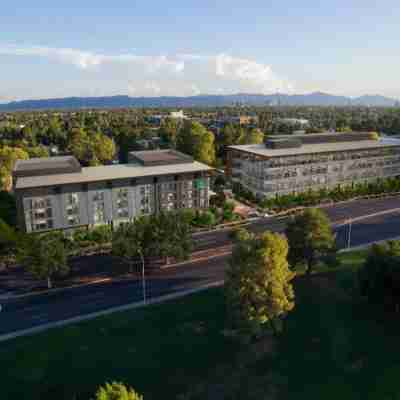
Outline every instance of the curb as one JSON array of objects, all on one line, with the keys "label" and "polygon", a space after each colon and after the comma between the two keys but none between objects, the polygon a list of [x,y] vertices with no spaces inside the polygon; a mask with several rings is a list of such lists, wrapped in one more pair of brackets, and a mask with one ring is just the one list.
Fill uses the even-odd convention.
[{"label": "curb", "polygon": [[142,301],[109,308],[104,310],[91,313],[81,316],[74,317],[59,321],[48,323],[35,327],[17,331],[6,334],[0,335],[0,342],[4,342],[22,336],[27,336],[46,331],[53,328],[63,327],[72,324],[97,318],[97,317],[106,316],[114,313],[119,312],[141,308],[171,300],[181,298],[189,295],[207,290],[211,288],[222,286],[225,282],[223,280],[210,283],[197,288],[187,290],[154,298],[145,303]]},{"label": "curb", "polygon": [[366,244],[356,246],[348,248],[342,249],[337,252],[342,253],[353,251],[365,249],[375,244],[383,243],[388,241],[395,240],[400,240],[400,236],[399,236],[391,238],[379,240],[366,243]]}]

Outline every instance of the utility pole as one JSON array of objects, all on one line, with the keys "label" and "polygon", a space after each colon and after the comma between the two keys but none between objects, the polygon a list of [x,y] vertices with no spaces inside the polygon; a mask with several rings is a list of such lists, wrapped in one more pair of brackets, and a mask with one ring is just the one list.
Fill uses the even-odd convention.
[{"label": "utility pole", "polygon": [[145,272],[145,266],[144,257],[142,253],[140,252],[141,261],[142,267],[142,283],[143,299],[143,303],[146,304],[146,289]]},{"label": "utility pole", "polygon": [[348,235],[347,248],[350,248],[351,242],[351,236],[352,224],[352,220],[351,217],[348,221]]}]

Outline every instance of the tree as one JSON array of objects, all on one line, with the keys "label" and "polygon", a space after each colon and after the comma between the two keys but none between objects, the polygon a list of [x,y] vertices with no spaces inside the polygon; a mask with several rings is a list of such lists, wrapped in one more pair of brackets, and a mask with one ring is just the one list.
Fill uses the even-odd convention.
[{"label": "tree", "polygon": [[88,136],[86,132],[83,128],[73,128],[68,136],[67,148],[80,162],[84,163],[88,163]]},{"label": "tree", "polygon": [[49,152],[47,148],[43,146],[39,145],[41,146],[29,147],[28,146],[27,151],[28,153],[30,158],[36,158],[49,157]]},{"label": "tree", "polygon": [[90,143],[89,145],[92,149],[95,159],[102,164],[106,162],[110,161],[115,157],[116,149],[114,141],[105,135],[98,132],[89,138]]},{"label": "tree", "polygon": [[229,201],[225,201],[223,205],[223,219],[226,221],[230,221],[234,218],[234,214],[235,204],[233,201],[227,200]]},{"label": "tree", "polygon": [[116,151],[115,145],[112,139],[99,132],[94,133],[89,135],[83,128],[75,128],[72,129],[68,139],[68,149],[79,161],[85,165],[95,166],[104,163],[113,159]]},{"label": "tree", "polygon": [[16,225],[16,201],[14,196],[12,193],[5,191],[0,191],[0,218],[10,226],[15,227]]},{"label": "tree", "polygon": [[17,147],[11,147],[7,145],[0,147],[0,185],[2,190],[10,191],[12,187],[12,171],[17,160],[23,160],[29,158],[29,154],[21,148]]},{"label": "tree", "polygon": [[149,231],[148,228],[148,220],[146,217],[136,218],[135,222],[119,225],[118,229],[114,232],[112,240],[112,254],[117,257],[121,258],[124,262],[128,264],[130,272],[133,272],[133,268],[136,261],[139,258],[142,265],[142,269],[144,271],[146,250],[149,243],[147,235]]},{"label": "tree", "polygon": [[305,263],[307,270],[307,274],[311,273],[313,268],[322,257],[326,256],[335,251],[335,238],[327,215],[322,211],[318,209],[307,209],[301,214],[293,218],[288,224],[285,232],[289,243],[289,261],[292,266],[301,263]]},{"label": "tree", "polygon": [[359,272],[359,278],[361,294],[367,297],[370,302],[380,304],[385,304],[392,307],[398,312],[400,308],[400,241],[390,241],[380,244],[373,245],[369,250],[367,258]]},{"label": "tree", "polygon": [[216,223],[216,218],[214,214],[210,211],[207,210],[207,211],[200,212],[197,216],[196,221],[200,226],[205,226],[209,228],[215,225]]},{"label": "tree", "polygon": [[284,236],[278,233],[266,232],[259,238],[243,229],[238,231],[235,236],[235,243],[225,281],[225,294],[228,313],[231,324],[245,338],[253,338],[261,335],[266,327],[270,327],[277,334],[277,324],[294,306],[294,294],[291,281],[295,275],[290,269],[287,261],[288,243]]},{"label": "tree", "polygon": [[185,121],[184,126],[177,140],[177,149],[182,152],[191,155],[197,160],[211,165],[215,163],[215,159],[214,136],[212,132],[208,131],[204,126],[197,122],[191,121]]},{"label": "tree", "polygon": [[54,277],[58,277],[66,275],[69,271],[69,267],[67,263],[67,258],[63,235],[59,232],[51,232],[38,235],[29,235],[20,241],[19,249],[19,256],[21,261],[26,267],[29,272],[38,279],[46,279],[48,288],[52,288],[52,281]]},{"label": "tree", "polygon": [[264,139],[264,135],[262,131],[260,129],[254,128],[250,130],[249,130],[245,137],[245,144],[259,144],[263,143]]},{"label": "tree", "polygon": [[16,231],[0,218],[0,255],[6,268],[9,262],[16,254],[16,248],[18,241],[18,235]]},{"label": "tree", "polygon": [[104,386],[100,386],[96,393],[95,400],[143,400],[143,397],[136,392],[131,388],[127,386],[122,383],[116,382],[108,383],[107,382]]},{"label": "tree", "polygon": [[160,129],[160,137],[166,142],[172,145],[173,149],[174,148],[176,147],[178,131],[178,124],[176,119],[172,118],[166,118],[163,122]]}]

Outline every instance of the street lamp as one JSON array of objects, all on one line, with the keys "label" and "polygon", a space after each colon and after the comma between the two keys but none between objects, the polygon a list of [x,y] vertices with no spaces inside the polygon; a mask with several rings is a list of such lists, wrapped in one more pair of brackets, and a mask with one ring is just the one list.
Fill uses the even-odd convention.
[{"label": "street lamp", "polygon": [[351,243],[351,236],[352,224],[352,220],[351,218],[347,220],[348,224],[348,234],[347,247],[349,250]]},{"label": "street lamp", "polygon": [[143,303],[146,304],[146,289],[145,272],[145,266],[144,257],[141,251],[139,251],[140,259],[141,259],[142,269],[142,285],[143,299]]}]

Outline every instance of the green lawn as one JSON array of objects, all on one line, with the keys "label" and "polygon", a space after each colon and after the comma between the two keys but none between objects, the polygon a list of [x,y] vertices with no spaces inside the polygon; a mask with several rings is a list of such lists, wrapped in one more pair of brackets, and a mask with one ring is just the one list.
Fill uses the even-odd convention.
[{"label": "green lawn", "polygon": [[295,286],[297,299],[296,310],[289,315],[282,338],[268,346],[241,348],[223,335],[224,323],[223,289],[214,289],[173,302],[150,307],[144,310],[121,313],[38,335],[0,344],[2,394],[0,399],[88,400],[96,387],[107,380],[121,380],[130,384],[143,394],[145,399],[176,399],[179,393],[191,392],[185,399],[260,399],[269,398],[295,400],[307,399],[376,400],[399,399],[400,353],[398,349],[400,323],[392,317],[383,317],[380,311],[369,307],[357,297],[353,276],[365,253],[342,253],[340,267],[333,271],[323,272],[312,277],[310,282],[304,276],[298,279]]}]

